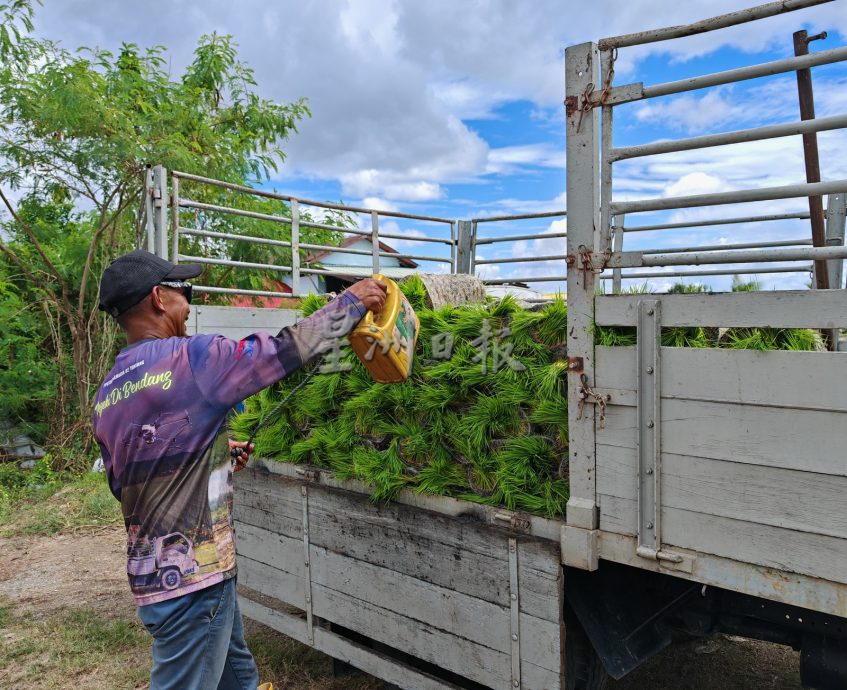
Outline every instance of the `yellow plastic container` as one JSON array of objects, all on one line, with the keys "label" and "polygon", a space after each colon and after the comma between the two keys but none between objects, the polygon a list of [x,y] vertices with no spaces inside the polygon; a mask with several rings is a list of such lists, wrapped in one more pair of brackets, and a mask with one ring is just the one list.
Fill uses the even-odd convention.
[{"label": "yellow plastic container", "polygon": [[411,306],[396,283],[380,274],[375,274],[373,278],[387,284],[386,301],[381,313],[368,312],[357,327],[348,336],[352,349],[377,382],[386,383],[403,382],[411,374],[414,351],[419,330],[419,321]]}]

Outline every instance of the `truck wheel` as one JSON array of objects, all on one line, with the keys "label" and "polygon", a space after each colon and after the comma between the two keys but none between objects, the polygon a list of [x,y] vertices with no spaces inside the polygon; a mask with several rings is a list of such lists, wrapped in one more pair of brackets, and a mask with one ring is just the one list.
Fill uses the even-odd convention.
[{"label": "truck wheel", "polygon": [[566,604],[565,609],[565,690],[603,690],[607,685],[609,676],[602,664],[601,660],[575,615]]},{"label": "truck wheel", "polygon": [[160,577],[160,581],[163,587],[167,590],[172,590],[179,586],[181,579],[181,577],[178,569],[174,567],[170,567],[163,571]]}]

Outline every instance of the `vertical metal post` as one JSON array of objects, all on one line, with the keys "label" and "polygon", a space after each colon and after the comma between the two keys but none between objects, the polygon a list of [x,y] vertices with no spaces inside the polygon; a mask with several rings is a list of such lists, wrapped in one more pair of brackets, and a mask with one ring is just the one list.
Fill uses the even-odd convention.
[{"label": "vertical metal post", "polygon": [[144,201],[146,228],[146,237],[147,241],[146,246],[148,252],[152,253],[156,253],[155,236],[155,222],[154,218],[155,212],[153,201],[154,195],[154,188],[153,171],[149,166],[145,172],[145,180]]},{"label": "vertical metal post", "polygon": [[372,272],[375,274],[379,273],[380,268],[379,243],[379,220],[377,211],[371,211],[372,237],[371,235],[372,247]]},{"label": "vertical metal post", "polygon": [[520,613],[519,590],[519,577],[517,543],[516,538],[508,538],[510,586],[510,625],[512,688],[522,689],[520,651]]},{"label": "vertical metal post", "polygon": [[598,172],[599,128],[598,112],[586,103],[586,90],[599,83],[599,53],[596,43],[584,43],[566,49],[566,159],[567,181],[567,253],[568,257],[567,286],[569,321],[567,339],[569,362],[568,408],[569,424],[569,468],[571,496],[567,505],[567,525],[594,531],[597,525],[596,494],[596,446],[595,405],[580,405],[580,392],[585,381],[589,386],[594,384],[594,310],[595,272],[583,262],[594,245],[595,229],[598,222],[599,198]]},{"label": "vertical metal post", "polygon": [[472,265],[471,261],[473,248],[472,238],[473,234],[472,221],[459,220],[457,224],[458,228],[457,250],[456,261],[456,273],[470,274],[472,270]]},{"label": "vertical metal post", "polygon": [[[801,120],[815,119],[814,99],[811,72],[809,68],[796,70]],[[807,183],[820,182],[820,168],[817,141],[817,134],[813,132],[802,135]],[[821,196],[809,196],[809,204],[813,245],[821,248],[826,245],[822,200]],[[810,41],[826,38],[826,32],[809,37],[806,30],[794,32],[793,39],[795,56],[809,55],[808,45]],[[829,282],[826,261],[818,260],[814,262],[815,285],[819,289],[829,289]]]},{"label": "vertical metal post", "polygon": [[478,227],[478,222],[474,219],[471,226],[470,248],[469,255],[470,267],[469,272],[471,275],[475,275],[476,263],[476,248],[477,244],[476,242]]},{"label": "vertical metal post", "polygon": [[450,247],[451,265],[451,273],[455,274],[457,273],[456,244],[456,221],[450,222],[450,235],[451,243]]},{"label": "vertical metal post", "polygon": [[168,223],[168,203],[167,180],[167,171],[163,166],[158,165],[153,168],[153,196],[154,246],[153,253],[162,258],[167,259],[168,255],[167,235]]},{"label": "vertical metal post", "polygon": [[[618,215],[613,220],[613,251],[616,253],[623,251],[624,234],[625,226],[625,215]],[[613,277],[612,281],[614,294],[620,294],[622,291],[622,276],[620,267],[613,270]]]},{"label": "vertical metal post", "polygon": [[172,240],[171,261],[178,264],[179,256],[179,220],[180,214],[179,177],[172,174],[171,187],[171,224]]},{"label": "vertical metal post", "polygon": [[[847,193],[829,195],[827,199],[826,228],[826,240],[827,246],[843,246],[845,242],[845,219],[847,208]],[[841,289],[843,285],[843,260],[829,260],[829,275],[830,289]]]},{"label": "vertical metal post", "polygon": [[638,305],[637,348],[637,416],[639,469],[638,474],[638,555],[655,559],[661,548],[661,493],[660,400],[661,304],[660,300],[641,300]]},{"label": "vertical metal post", "polygon": [[314,644],[314,622],[312,600],[311,554],[310,549],[310,535],[309,524],[308,491],[307,486],[302,486],[301,491],[303,516],[302,520],[304,551],[304,565],[305,595],[304,599],[306,616],[307,632],[307,640],[309,644]]},{"label": "vertical metal post", "polygon": [[291,198],[290,202],[291,222],[291,256],[292,278],[292,293],[295,295],[300,295],[300,259],[299,248],[300,244],[299,233],[299,200]]},{"label": "vertical metal post", "polygon": [[[602,124],[601,131],[601,147],[600,164],[601,178],[600,201],[600,231],[595,236],[594,251],[601,255],[611,244],[611,215],[610,211],[613,181],[613,165],[608,153],[613,145],[613,107],[609,105],[603,105],[601,111]],[[603,89],[612,86],[614,57],[615,50],[606,50],[600,54]]]},{"label": "vertical metal post", "polygon": [[[843,246],[845,242],[845,218],[847,214],[847,193],[829,195],[827,199],[826,228],[827,246]],[[831,289],[840,289],[844,286],[843,277],[844,259],[828,261],[829,283]],[[830,332],[830,341],[834,350],[838,350],[840,346],[840,328],[836,327]]]}]

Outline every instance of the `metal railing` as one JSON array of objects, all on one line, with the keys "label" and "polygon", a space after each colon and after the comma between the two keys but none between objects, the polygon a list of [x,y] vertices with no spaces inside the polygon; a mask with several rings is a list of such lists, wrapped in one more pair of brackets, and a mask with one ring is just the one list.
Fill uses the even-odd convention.
[{"label": "metal railing", "polygon": [[[594,327],[597,280],[609,279],[664,277],[683,275],[676,267],[696,267],[684,275],[696,276],[759,273],[758,265],[765,265],[770,272],[807,271],[811,261],[831,272],[840,269],[847,254],[843,241],[843,211],[847,179],[683,196],[619,200],[612,197],[615,165],[625,160],[812,133],[847,127],[847,115],[622,147],[614,146],[614,113],[618,105],[779,74],[847,60],[847,47],[659,84],[615,84],[615,63],[619,49],[694,35],[820,4],[829,0],[783,0],[691,24],[574,45],[566,50],[566,149],[568,217],[568,337],[569,382],[568,391],[570,497],[566,513],[567,527],[562,534],[567,564],[587,569],[597,568],[598,550],[593,538],[599,528],[596,479],[597,429],[603,426],[604,406],[584,404],[599,398],[591,387],[596,385]],[[751,222],[809,218],[808,214],[741,215],[712,221],[663,222],[627,227],[631,214],[719,206],[757,201],[825,196],[829,195],[827,246],[793,238],[768,242],[747,236],[727,247],[704,241],[703,246],[647,247],[625,251],[624,236],[630,232],[664,231],[718,224],[739,226]],[[654,424],[659,409],[658,364],[638,367],[637,419],[638,493],[635,521],[636,555],[655,561],[667,560],[679,563],[683,558],[662,551],[658,424]],[[637,320],[651,336],[638,339],[639,358],[660,357],[660,300],[649,300],[639,305]]]},{"label": "metal railing", "polygon": [[[153,200],[170,198],[170,257],[174,262],[185,261],[209,265],[284,273],[290,283],[291,292],[221,287],[209,285],[195,285],[196,292],[269,297],[303,297],[316,290],[302,291],[301,279],[305,276],[346,276],[365,266],[322,267],[315,257],[304,266],[304,260],[318,252],[333,252],[343,256],[371,256],[369,272],[377,273],[386,268],[384,258],[415,260],[449,265],[451,273],[456,271],[456,221],[437,217],[374,209],[310,200],[178,171],[171,172],[169,191],[166,172],[157,165],[148,183],[154,185],[153,193],[147,196]],[[235,260],[222,251],[223,256],[198,255],[183,253],[180,242],[183,237],[197,237],[226,242],[241,242],[291,249],[291,265]],[[259,212],[231,206],[198,201],[182,195],[181,186],[182,181],[227,190],[235,194],[279,201],[286,205],[286,214]],[[182,210],[191,210],[209,216],[231,216],[280,224],[283,239],[207,229],[184,224]],[[371,247],[367,250],[328,244],[318,244],[300,241],[303,228],[333,231],[348,236],[358,236],[370,240]],[[448,237],[437,237],[419,233],[414,235],[380,231],[380,218],[415,220],[448,228]],[[385,239],[398,239],[449,247],[449,255],[386,251],[380,243]],[[339,212],[345,214],[365,214],[370,220],[370,229],[322,222],[311,218],[315,210]],[[148,245],[167,256],[167,247],[159,240],[150,239]],[[160,238],[163,233],[156,228],[149,233],[150,238]],[[311,253],[301,258],[303,252]]]}]

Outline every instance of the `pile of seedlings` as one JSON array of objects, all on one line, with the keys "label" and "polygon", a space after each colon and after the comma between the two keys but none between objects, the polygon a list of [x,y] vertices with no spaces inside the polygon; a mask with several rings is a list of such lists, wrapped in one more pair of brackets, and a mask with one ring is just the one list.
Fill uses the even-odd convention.
[{"label": "pile of seedlings", "polygon": [[[377,384],[350,350],[343,359],[353,367],[347,372],[317,373],[256,436],[256,454],[281,461],[308,464],[330,469],[338,479],[360,479],[372,487],[374,500],[388,501],[402,489],[457,498],[550,516],[563,516],[568,496],[567,472],[566,305],[561,297],[534,310],[526,309],[510,298],[473,305],[432,309],[426,305],[426,291],[420,278],[412,276],[401,286],[420,319],[421,328],[410,378],[401,384]],[[232,437],[245,440],[255,425],[306,375],[301,371],[246,401],[245,411],[230,420]],[[326,303],[323,298],[309,297],[302,304],[306,316]]]},{"label": "pile of seedlings", "polygon": [[[566,330],[567,308],[562,297],[537,307],[525,308],[511,298],[457,307],[430,308],[424,282],[415,275],[400,285],[420,319],[421,328],[411,378],[400,384],[377,384],[348,347],[343,361],[351,366],[348,372],[316,373],[255,437],[257,456],[330,469],[337,479],[358,479],[371,486],[374,501],[390,501],[401,489],[456,498],[554,517],[564,515],[568,494],[568,431]],[[769,329],[665,328],[661,344],[674,347],[718,347],[767,350],[822,350],[820,333],[806,329]],[[305,371],[300,371],[246,401],[244,411],[230,420],[231,437],[245,441],[261,419],[304,379]],[[611,346],[636,345],[635,328],[596,328],[597,344]],[[313,295],[302,302],[303,315],[308,316],[327,302]],[[683,286],[673,291],[698,292],[706,288]]]}]

